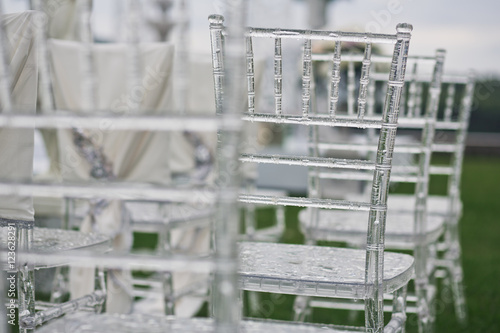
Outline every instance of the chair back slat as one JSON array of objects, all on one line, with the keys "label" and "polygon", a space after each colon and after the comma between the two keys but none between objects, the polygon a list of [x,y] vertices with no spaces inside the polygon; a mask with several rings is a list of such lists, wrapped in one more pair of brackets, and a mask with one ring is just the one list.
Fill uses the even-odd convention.
[{"label": "chair back slat", "polygon": [[444,115],[444,120],[447,121],[451,121],[452,114],[453,110],[452,109],[455,96],[455,85],[451,83],[448,87],[447,91],[446,104]]},{"label": "chair back slat", "polygon": [[358,103],[358,118],[363,119],[365,115],[366,109],[368,88],[370,80],[369,80],[371,64],[371,58],[372,48],[370,43],[367,43],[365,47],[364,59],[363,59],[360,79],[360,83]]},{"label": "chair back slat", "polygon": [[330,117],[335,118],[338,105],[341,74],[340,66],[341,64],[341,42],[336,40],[334,51],[332,55],[332,64],[333,64],[331,76],[330,90],[329,107],[329,111]]},{"label": "chair back slat", "polygon": [[247,36],[246,39],[246,56],[247,74],[248,106],[248,113],[251,115],[255,113],[255,75],[254,58],[253,45],[253,41],[251,37]]},{"label": "chair back slat", "polygon": [[303,50],[302,65],[303,66],[302,71],[302,117],[307,118],[310,112],[311,90],[312,67],[312,63],[311,54],[312,53],[311,46],[311,40],[307,38],[304,42]]},{"label": "chair back slat", "polygon": [[348,63],[347,80],[347,114],[350,115],[354,115],[355,95],[355,90],[356,86],[355,81],[355,72],[354,63],[350,62]]},{"label": "chair back slat", "polygon": [[419,89],[418,88],[418,83],[416,77],[416,76],[418,72],[418,64],[419,63],[415,62],[412,71],[412,78],[410,82],[409,81],[408,94],[408,103],[407,108],[405,105],[405,112],[401,114],[405,116],[412,118],[411,117],[415,116],[416,112],[415,110],[417,107],[417,101]]},{"label": "chair back slat", "polygon": [[281,116],[283,112],[282,111],[283,86],[283,78],[282,71],[283,73],[282,56],[282,42],[281,38],[275,38],[274,57],[274,91],[275,109],[275,113],[277,116]]}]

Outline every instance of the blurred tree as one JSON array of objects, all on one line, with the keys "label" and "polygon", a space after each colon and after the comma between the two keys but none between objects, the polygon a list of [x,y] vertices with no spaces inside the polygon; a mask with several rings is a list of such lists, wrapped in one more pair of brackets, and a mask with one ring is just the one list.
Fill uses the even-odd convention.
[{"label": "blurred tree", "polygon": [[475,89],[473,106],[471,116],[469,131],[474,132],[500,132],[500,78],[491,77],[489,78],[479,78],[476,83]]}]

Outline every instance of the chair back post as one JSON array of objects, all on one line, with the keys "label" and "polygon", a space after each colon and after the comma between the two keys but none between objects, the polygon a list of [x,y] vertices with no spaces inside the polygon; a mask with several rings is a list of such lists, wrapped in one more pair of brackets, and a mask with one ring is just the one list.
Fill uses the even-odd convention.
[{"label": "chair back post", "polygon": [[[419,155],[419,161],[418,176],[419,180],[416,185],[416,197],[415,214],[414,234],[418,237],[425,237],[425,229],[426,203],[426,199],[428,195],[429,187],[430,164],[432,155],[432,144],[434,140],[435,128],[441,90],[444,62],[446,51],[440,49],[436,51],[436,60],[429,89],[429,96],[424,117],[425,123],[422,134],[422,151]],[[420,239],[417,243],[424,240]]]},{"label": "chair back post", "polygon": [[445,245],[449,252],[445,256],[451,260],[453,264],[451,272],[453,281],[461,281],[453,284],[455,299],[455,312],[458,319],[461,323],[467,322],[467,310],[463,287],[460,285],[463,278],[462,266],[460,262],[460,254],[461,250],[458,227],[458,223],[460,219],[461,211],[460,186],[467,133],[474,94],[475,80],[473,73],[469,73],[466,79],[464,95],[462,97],[460,105],[458,122],[459,128],[456,134],[455,143],[455,150],[452,157],[452,171],[448,181],[448,188],[449,208],[445,238]]},{"label": "chair back post", "polygon": [[[239,189],[239,179],[238,168],[233,165],[239,155],[239,143],[241,131],[242,116],[246,102],[244,79],[246,75],[245,64],[245,1],[241,0],[227,1],[226,12],[226,23],[227,35],[222,38],[224,17],[217,15],[211,15],[209,19],[212,42],[212,63],[214,71],[216,106],[216,112],[222,122],[221,131],[218,132],[218,140],[216,176],[215,183],[219,191],[218,209],[215,215],[215,268],[212,292],[213,314],[216,332],[227,333],[238,332],[241,315],[239,303],[239,290],[237,281],[238,253],[237,245],[238,229],[239,212],[234,200],[238,197]],[[228,126],[234,122],[237,126]]]},{"label": "chair back post", "polygon": [[425,125],[422,132],[422,150],[419,155],[418,168],[418,180],[416,184],[415,194],[416,198],[414,214],[414,228],[415,246],[414,250],[415,264],[415,279],[417,298],[417,306],[421,309],[419,312],[419,326],[426,327],[430,314],[430,304],[426,301],[428,292],[429,278],[427,271],[428,246],[425,240],[427,225],[427,199],[429,192],[430,168],[437,115],[441,90],[444,61],[446,52],[440,49],[436,51],[436,60],[429,89],[429,96],[424,117],[425,121]]},{"label": "chair back post", "polygon": [[223,29],[224,17],[220,15],[212,15],[209,17],[211,40],[212,56],[212,60],[214,83],[215,102],[216,112],[217,116],[222,114],[224,76],[223,47]]},{"label": "chair back post", "polygon": [[452,171],[448,186],[448,194],[450,197],[450,208],[451,212],[455,212],[459,211],[460,193],[460,185],[464,154],[465,150],[465,145],[467,137],[467,133],[473,101],[475,84],[475,78],[472,72],[467,75],[465,87],[465,91],[460,104],[458,123],[459,121],[459,128],[457,132],[455,152],[453,154]]},{"label": "chair back post", "polygon": [[383,304],[384,237],[387,209],[387,198],[389,186],[391,166],[398,120],[400,100],[403,86],[412,27],[408,24],[398,24],[397,29],[396,40],[391,66],[387,93],[384,105],[374,174],[373,179],[373,189],[371,195],[366,250],[365,303],[365,324],[368,332],[382,332],[384,323],[383,317],[384,313]]}]

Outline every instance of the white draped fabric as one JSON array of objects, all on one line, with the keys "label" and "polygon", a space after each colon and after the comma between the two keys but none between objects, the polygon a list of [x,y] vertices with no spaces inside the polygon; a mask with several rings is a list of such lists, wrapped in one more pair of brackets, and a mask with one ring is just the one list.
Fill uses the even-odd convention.
[{"label": "white draped fabric", "polygon": [[[38,65],[34,37],[33,20],[35,13],[29,12],[3,15],[2,20],[7,35],[6,56],[12,78],[11,85],[11,97],[14,108],[14,112],[34,114],[36,109],[38,76]],[[16,129],[0,128],[0,179],[17,180],[30,180],[32,175],[34,142],[34,127],[27,129]],[[34,221],[34,214],[32,197],[6,196],[0,196],[0,220]]]},{"label": "white draped fabric", "polygon": [[[160,115],[172,111],[174,98],[172,89],[173,45],[168,43],[148,43],[140,45],[141,70],[142,74],[139,84],[131,87],[128,84],[128,46],[124,44],[93,44],[92,48],[96,83],[96,109],[110,110],[118,115],[132,114],[131,106],[135,103],[139,103],[139,109]],[[171,169],[185,174],[194,168],[193,149],[181,132],[168,133],[162,132],[107,131],[112,128],[112,124],[103,124],[101,129],[85,132],[93,140],[112,164],[113,175],[120,180],[168,184],[170,180]],[[51,40],[49,45],[51,52],[51,64],[53,72],[53,87],[55,103],[58,109],[80,111],[83,105],[81,84],[85,79],[84,74],[80,69],[82,44],[74,41]],[[131,246],[131,232],[126,227],[121,202],[113,201],[100,213],[95,215],[95,220],[93,224],[89,214],[82,224],[81,231],[94,230],[112,236],[114,250],[128,250]],[[78,149],[71,130],[59,130],[57,134],[59,151],[59,164],[63,180],[80,181],[90,180],[90,165]],[[131,280],[129,272],[111,270],[108,281],[108,296],[106,306],[108,312],[125,313],[138,310],[142,311],[150,305],[149,310],[163,313],[163,302],[145,305],[141,305],[142,309],[132,309],[132,299],[129,294],[131,289]],[[170,236],[173,249],[191,244],[190,253],[206,253],[209,248],[209,229],[195,231],[189,230],[174,230]],[[71,269],[71,292],[73,299],[93,291],[93,270],[83,269]],[[185,297],[176,303],[175,311],[177,315],[190,316],[196,313],[202,303],[202,299]],[[200,277],[189,273],[174,273],[173,278],[174,291],[182,289]]]},{"label": "white draped fabric", "polygon": [[[110,110],[118,115],[132,115],[131,105],[138,103],[141,110],[152,111],[157,114],[165,113],[170,107],[172,100],[172,86],[171,81],[174,45],[163,43],[141,44],[142,77],[137,86],[128,87],[128,54],[130,50],[126,44],[96,44],[92,45],[96,82],[96,108],[100,110]],[[104,154],[113,163],[113,173],[119,180],[165,183],[170,181],[169,161],[170,157],[168,153],[169,134],[164,132],[149,132],[111,131],[113,124],[102,124],[101,129],[89,131],[88,136],[92,137],[97,145],[102,146]],[[52,40],[50,44],[53,73],[53,87],[56,106],[58,109],[80,111],[83,105],[81,84],[85,79],[81,69],[81,44],[77,42]],[[90,180],[90,167],[74,145],[72,130],[62,130],[58,133],[61,174],[63,179],[76,180]]]},{"label": "white draped fabric", "polygon": [[[126,44],[92,44],[92,51],[94,74],[86,73],[81,69],[83,44],[71,41],[53,40],[50,43],[54,98],[57,109],[80,111],[85,104],[82,95],[82,84],[87,79],[84,75],[93,75],[96,85],[95,105],[98,110],[110,110],[118,115],[125,115],[135,113],[133,105],[137,104],[140,110],[151,111],[157,114],[163,114],[169,110],[172,102],[172,86],[173,44],[162,43],[140,44],[141,71],[142,75],[136,86],[128,86],[129,48]],[[84,132],[93,141],[112,165],[112,173],[118,180],[136,181],[167,184],[170,180],[169,159],[169,133],[163,132],[128,131],[111,131],[114,124],[103,124],[101,128]],[[81,227],[82,232],[93,230],[112,236],[114,250],[129,250],[131,246],[131,231],[127,230],[120,201],[112,201],[103,211],[86,217]],[[58,130],[58,136],[61,177],[65,180],[82,181],[91,179],[91,165],[82,154],[75,142],[72,130]],[[131,278],[129,272],[113,271],[109,273],[107,308],[108,312],[131,312],[133,299],[127,291],[131,286]],[[85,269],[73,269],[71,276],[71,297],[78,297],[93,291],[93,271]],[[94,110],[84,110],[84,112],[94,112]]]}]

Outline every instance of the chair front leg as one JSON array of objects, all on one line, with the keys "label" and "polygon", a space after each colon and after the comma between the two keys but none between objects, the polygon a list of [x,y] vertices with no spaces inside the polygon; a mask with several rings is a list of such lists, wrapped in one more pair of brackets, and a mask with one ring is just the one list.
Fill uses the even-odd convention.
[{"label": "chair front leg", "polygon": [[447,261],[447,269],[449,270],[454,303],[457,320],[463,325],[465,325],[467,321],[467,311],[463,281],[463,274],[461,258],[461,252],[458,229],[458,219],[453,219],[455,220],[448,225],[449,246],[445,254],[445,261]]},{"label": "chair front leg", "polygon": [[388,324],[384,328],[384,333],[405,333],[406,319],[407,319],[406,312],[406,305],[407,289],[407,285],[394,292],[393,297],[393,306],[391,319]]},{"label": "chair front leg", "polygon": [[432,328],[433,326],[431,312],[429,301],[429,277],[427,273],[427,262],[428,248],[421,240],[417,245],[414,251],[415,263],[415,286],[417,301],[418,327],[419,333],[428,333],[432,332]]},{"label": "chair front leg", "polygon": [[[35,300],[34,266],[27,262],[23,262],[22,258],[19,258],[18,269],[18,289],[19,323],[20,333],[34,332]],[[18,228],[17,231],[18,249],[22,252],[27,252],[31,249],[31,245],[33,240],[33,228]]]}]

